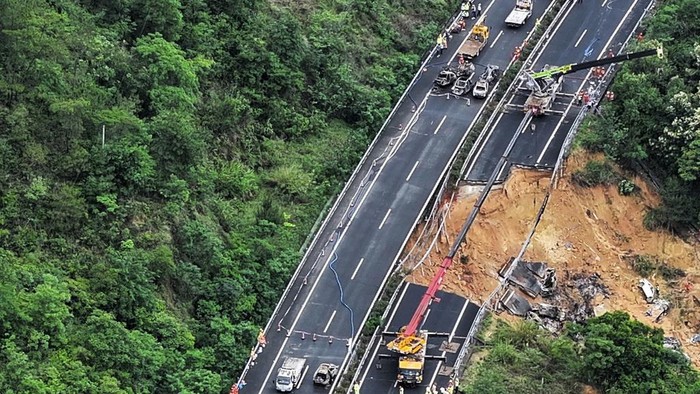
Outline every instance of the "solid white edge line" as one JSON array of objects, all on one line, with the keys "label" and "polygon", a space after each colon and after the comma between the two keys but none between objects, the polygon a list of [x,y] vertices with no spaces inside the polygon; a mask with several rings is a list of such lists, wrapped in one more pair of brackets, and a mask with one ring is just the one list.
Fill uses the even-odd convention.
[{"label": "solid white edge line", "polygon": [[446,119],[447,115],[444,115],[442,119],[435,130],[434,131],[434,135],[438,133],[438,132],[442,126]]},{"label": "solid white edge line", "polygon": [[304,378],[308,371],[310,366],[307,364],[301,377],[297,383],[296,388],[297,389],[299,389],[302,383]]},{"label": "solid white edge line", "polygon": [[[365,380],[370,368],[370,363],[374,361],[377,354],[381,346],[382,346],[381,341],[377,341],[375,349],[371,357],[368,361],[368,364],[364,366],[365,370],[359,382],[360,387],[362,386]],[[387,321],[386,327],[389,327],[402,300],[407,290],[410,285],[406,282],[404,282],[404,288],[401,294],[398,299],[395,307],[392,313]]]},{"label": "solid white edge line", "polygon": [[351,280],[354,280],[359,270],[359,269],[363,263],[364,262],[364,258],[361,258],[353,273],[351,277]]},{"label": "solid white edge line", "polygon": [[[598,57],[599,58],[605,53],[618,32],[623,24],[626,22],[629,15],[631,13],[638,1],[639,0],[634,0],[634,1],[627,11],[614,31],[611,35],[609,39],[603,47]],[[538,157],[536,164],[539,164],[541,161],[553,139],[567,115],[575,99],[570,102],[568,107],[564,114],[551,134],[546,144],[541,153]],[[586,76],[574,93],[574,94],[578,94],[579,91],[588,80],[592,71],[590,69]]]},{"label": "solid white edge line", "polygon": [[491,126],[485,139],[474,156],[477,159],[473,160],[465,174],[464,178],[468,178],[469,175],[472,171],[485,146],[486,146],[495,129],[495,126],[499,123],[501,119],[506,113],[501,113],[494,124]]},{"label": "solid white edge line", "polygon": [[416,161],[416,162],[409,173],[406,179],[406,181],[409,181],[415,170],[420,162],[421,161]]},{"label": "solid white edge line", "polygon": [[378,228],[380,231],[386,222],[391,212],[391,209],[389,209],[386,213],[383,219]]},{"label": "solid white edge line", "polygon": [[334,310],[330,317],[330,318],[325,327],[323,330],[323,333],[326,333],[332,322],[337,312],[337,310]]},{"label": "solid white edge line", "polygon": [[[461,310],[450,334],[448,338],[448,344],[450,343],[456,332],[457,327],[458,327],[465,312],[470,302],[469,299],[465,299],[465,303]],[[435,379],[436,379],[439,372],[442,360],[440,360],[433,376],[428,385],[430,388],[434,383]],[[445,357],[446,351],[442,351],[442,357]],[[464,346],[466,345],[466,342],[461,345]]]}]

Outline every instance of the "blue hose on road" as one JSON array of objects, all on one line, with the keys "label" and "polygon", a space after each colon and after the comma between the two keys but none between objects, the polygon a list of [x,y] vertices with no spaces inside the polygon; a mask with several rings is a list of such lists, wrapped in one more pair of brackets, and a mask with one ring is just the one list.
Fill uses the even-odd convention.
[{"label": "blue hose on road", "polygon": [[329,267],[333,273],[339,289],[340,295],[340,302],[350,313],[351,335],[351,339],[354,339],[355,332],[354,327],[354,312],[344,300],[344,293],[342,285],[340,281],[339,276],[334,266],[338,259],[337,254],[334,252],[332,259],[333,259],[329,265]]}]

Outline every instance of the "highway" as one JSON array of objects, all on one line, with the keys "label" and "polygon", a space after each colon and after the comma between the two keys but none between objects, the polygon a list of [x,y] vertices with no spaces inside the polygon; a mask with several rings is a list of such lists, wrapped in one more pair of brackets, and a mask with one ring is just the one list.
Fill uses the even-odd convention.
[{"label": "highway", "polygon": [[[476,304],[470,302],[462,297],[441,291],[437,293],[440,302],[434,302],[422,328],[430,332],[445,333],[450,335],[441,335],[429,336],[426,354],[430,356],[442,356],[446,358],[444,362],[440,360],[426,360],[424,374],[424,381],[419,387],[431,386],[434,384],[438,387],[447,387],[449,379],[449,373],[445,375],[439,374],[441,367],[453,365],[475,318],[479,308]],[[360,376],[360,392],[377,394],[396,393],[397,358],[379,357],[388,353],[385,346],[379,341],[375,341],[373,347],[367,350],[371,354]],[[417,305],[426,287],[410,284],[404,284],[396,303],[390,307],[389,318],[386,325],[386,332],[397,332],[410,319],[413,311],[411,307]],[[440,349],[444,342],[450,343],[452,347],[451,351]],[[418,388],[417,392],[422,393],[426,390]],[[392,340],[393,336],[387,336],[387,341]]]},{"label": "highway", "polygon": [[[405,99],[401,102],[349,183],[346,191],[328,217],[306,255],[265,332],[266,346],[242,378],[247,382],[243,392],[258,393],[275,392],[273,381],[277,369],[287,356],[307,357],[311,374],[320,363],[325,361],[343,365],[349,352],[348,344],[356,337],[386,280],[395,267],[400,252],[471,126],[482,110],[483,101],[431,94],[432,83],[441,67],[453,60],[459,44],[467,36],[464,32],[454,36],[441,56],[432,56],[409,88]],[[487,64],[497,64],[504,70],[515,46],[520,44],[531,26],[515,30],[507,30],[493,28],[490,42],[476,61],[478,76]],[[484,6],[487,24],[493,19],[493,26],[500,26],[511,8],[511,1],[497,0],[505,6],[493,7],[493,1]],[[306,375],[297,393],[325,392],[329,389],[313,387]],[[546,4],[539,2],[529,24],[544,11]]]},{"label": "highway", "polygon": [[[535,57],[533,70],[540,70],[545,64],[554,65],[562,65],[596,59],[605,56],[611,48],[616,52],[620,49],[620,45],[629,35],[651,0],[583,0],[580,4],[573,2],[570,6],[566,15],[542,51]],[[515,164],[524,166],[542,168],[553,168],[571,122],[580,108],[574,105],[573,97],[565,97],[557,100],[553,109],[563,112],[563,115],[554,114],[536,118],[532,122],[535,126],[534,130],[529,128],[519,137],[507,164],[500,172],[497,180],[502,183],[507,177],[510,167]],[[520,111],[513,111],[499,116],[472,158],[463,177],[467,182],[477,184],[486,182],[492,173],[523,116]],[[582,88],[588,89],[587,80],[590,70],[583,70],[565,76],[562,93],[574,95]],[[517,94],[510,98],[509,104],[522,105],[528,94]]]},{"label": "highway", "polygon": [[[533,64],[537,70],[545,64],[558,65],[595,59],[607,54],[609,48],[620,49],[616,45],[625,40],[648,5],[648,1],[623,0],[606,3],[585,0],[582,4],[572,3],[554,31],[549,42],[535,56]],[[559,101],[553,109],[563,112],[563,115],[550,115],[533,120],[536,126],[534,132],[529,126],[518,139],[508,164],[500,170],[498,178],[501,182],[506,179],[510,165],[517,164],[534,167],[553,167],[571,122],[579,108],[572,105],[573,99]],[[481,146],[477,146],[476,153],[469,161],[465,178],[471,183],[485,183],[492,174],[505,149],[524,117],[522,112],[500,114],[493,126],[487,130]],[[361,392],[376,393],[396,393],[396,361],[378,358],[377,354],[386,353],[386,347],[376,340],[370,360],[364,364],[360,375]],[[455,322],[454,306],[443,309],[438,303],[432,310],[425,327],[433,331],[445,331],[453,329],[460,345],[464,342],[459,338],[465,330],[469,331],[477,309],[468,308],[463,320]],[[412,292],[417,290],[410,290],[390,306],[392,313],[387,331],[391,331],[410,320],[410,315],[402,317],[394,311],[412,311],[418,302]],[[424,392],[425,386],[430,386],[435,382],[438,387],[445,387],[447,379],[434,373],[439,366],[435,361],[426,361],[425,382],[415,392]],[[566,76],[563,93],[574,93],[587,84],[588,70]],[[526,95],[516,94],[505,98],[510,104],[523,105]],[[428,354],[436,354],[435,344],[439,344],[438,339],[432,339],[433,349],[429,349]],[[450,366],[454,359],[448,355],[444,365]],[[431,326],[434,321],[442,322],[436,326]]]}]

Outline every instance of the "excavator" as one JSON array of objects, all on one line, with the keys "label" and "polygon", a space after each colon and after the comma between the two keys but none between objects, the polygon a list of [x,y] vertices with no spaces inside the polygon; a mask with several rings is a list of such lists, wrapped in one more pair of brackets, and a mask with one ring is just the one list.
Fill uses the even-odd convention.
[{"label": "excavator", "polygon": [[586,62],[570,64],[558,67],[546,65],[538,72],[529,71],[524,73],[520,78],[531,92],[522,108],[523,112],[530,112],[535,116],[545,115],[551,112],[551,108],[557,96],[561,89],[564,75],[589,68],[597,67],[613,63],[646,57],[656,55],[659,59],[663,59],[663,47],[632,53],[608,57]]}]

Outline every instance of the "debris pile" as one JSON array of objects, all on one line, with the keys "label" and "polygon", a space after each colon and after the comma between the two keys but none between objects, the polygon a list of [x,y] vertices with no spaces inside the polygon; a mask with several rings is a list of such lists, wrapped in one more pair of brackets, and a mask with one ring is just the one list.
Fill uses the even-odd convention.
[{"label": "debris pile", "polygon": [[[513,286],[509,287],[500,300],[500,304],[512,314],[525,317],[536,322],[549,332],[556,333],[563,329],[564,322],[569,321],[581,323],[591,317],[600,315],[606,312],[602,300],[610,296],[610,292],[598,273],[591,274],[582,272],[571,275],[564,286],[557,287],[557,279],[555,270],[547,267],[545,263],[538,262],[534,263],[519,261],[508,280]],[[526,299],[525,294],[533,299],[543,298],[547,302],[538,302],[532,303]]]}]

